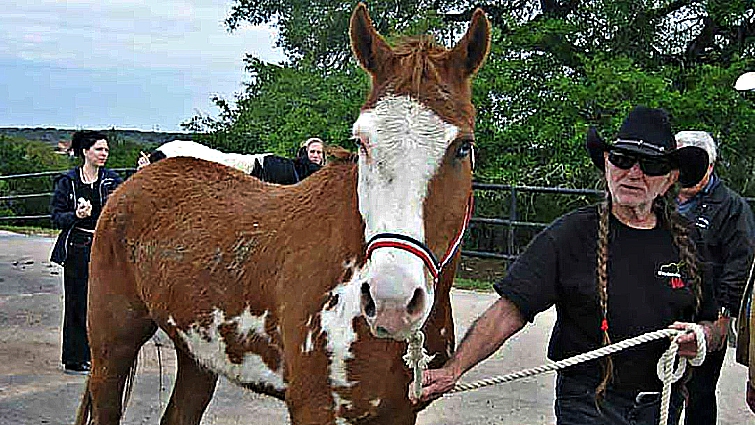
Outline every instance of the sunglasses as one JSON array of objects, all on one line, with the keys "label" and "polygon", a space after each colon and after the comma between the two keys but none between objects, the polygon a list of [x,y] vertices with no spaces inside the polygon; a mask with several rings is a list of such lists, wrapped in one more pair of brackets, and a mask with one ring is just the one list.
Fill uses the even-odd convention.
[{"label": "sunglasses", "polygon": [[618,168],[625,170],[631,169],[633,165],[638,162],[642,172],[648,176],[662,176],[668,174],[672,169],[672,165],[669,160],[629,154],[614,150],[610,150],[608,154],[608,159],[612,164]]}]

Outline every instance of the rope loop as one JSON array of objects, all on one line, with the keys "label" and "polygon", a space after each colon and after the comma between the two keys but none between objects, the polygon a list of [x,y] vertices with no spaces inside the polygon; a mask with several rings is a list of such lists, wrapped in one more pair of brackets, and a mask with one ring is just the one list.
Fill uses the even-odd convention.
[{"label": "rope loop", "polygon": [[[704,362],[707,350],[705,336],[702,326],[694,323],[682,323],[684,330],[680,330],[673,338],[669,347],[662,355],[657,364],[657,375],[663,384],[663,390],[661,395],[660,418],[659,425],[667,425],[670,408],[671,385],[679,380],[684,376],[688,362],[691,366],[699,366]],[[690,332],[694,332],[696,337],[697,344],[695,357],[691,359],[680,357],[675,369],[674,364],[679,349],[678,338]]]}]

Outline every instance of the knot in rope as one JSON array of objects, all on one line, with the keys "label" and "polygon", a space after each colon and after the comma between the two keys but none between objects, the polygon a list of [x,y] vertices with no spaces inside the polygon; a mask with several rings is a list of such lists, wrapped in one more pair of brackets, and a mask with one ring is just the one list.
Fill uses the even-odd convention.
[{"label": "knot in rope", "polygon": [[405,363],[413,372],[412,390],[415,399],[420,399],[422,392],[422,371],[428,368],[429,363],[436,355],[429,356],[424,347],[425,336],[421,330],[418,330],[408,338],[407,353],[402,357]]}]

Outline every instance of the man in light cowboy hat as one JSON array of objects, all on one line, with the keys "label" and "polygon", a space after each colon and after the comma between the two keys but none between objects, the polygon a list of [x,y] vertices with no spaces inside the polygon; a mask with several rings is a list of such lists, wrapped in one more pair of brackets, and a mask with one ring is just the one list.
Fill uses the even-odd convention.
[{"label": "man in light cowboy hat", "polygon": [[[744,292],[737,321],[737,339],[736,358],[737,362],[748,367],[749,369],[746,393],[746,401],[751,410],[755,413],[755,315],[752,307],[755,303],[755,291],[753,290],[755,273],[755,261],[751,267],[746,288]],[[748,72],[741,75],[735,84],[735,89],[742,91],[749,90],[755,90],[755,72]]]},{"label": "man in light cowboy hat", "polygon": [[[706,151],[694,146],[677,149],[668,117],[664,110],[638,107],[630,112],[613,143],[605,143],[593,128],[588,131],[587,148],[594,163],[603,173],[607,186],[607,197],[603,203],[578,209],[559,218],[535,237],[510,268],[506,276],[493,286],[500,296],[470,328],[453,357],[440,369],[428,370],[423,373],[423,400],[433,399],[450,390],[463,373],[492,354],[508,339],[540,313],[556,305],[557,319],[548,348],[548,358],[557,361],[621,340],[667,327],[684,328],[680,322],[696,322],[703,326],[707,345],[714,348],[722,342],[712,323],[717,317],[716,304],[696,274],[696,260],[692,243],[686,236],[686,224],[676,211],[668,190],[679,180],[685,186],[694,186],[706,172],[708,160]],[[659,419],[661,383],[656,374],[657,361],[667,347],[668,341],[656,341],[598,360],[594,360],[559,371],[557,375],[555,412],[558,425],[656,425]],[[698,347],[693,332],[679,337],[679,356],[694,357]],[[679,385],[672,387],[670,424],[677,424],[683,397]]]},{"label": "man in light cowboy hat", "polygon": [[[718,154],[715,141],[710,133],[703,131],[680,131],[675,136],[678,146],[697,146],[706,150],[710,160],[706,175],[696,186],[680,190],[677,196],[678,211],[691,222],[690,235],[695,242],[697,253],[706,282],[712,287],[719,309],[719,318],[715,323],[723,333],[728,333],[731,320],[740,309],[740,303],[752,261],[755,242],[755,221],[750,207],[744,199],[725,185],[714,170]],[[708,353],[703,364],[695,368],[687,385],[689,393],[684,425],[707,425],[716,423],[718,411],[716,389],[726,354],[726,343],[722,349]]]}]

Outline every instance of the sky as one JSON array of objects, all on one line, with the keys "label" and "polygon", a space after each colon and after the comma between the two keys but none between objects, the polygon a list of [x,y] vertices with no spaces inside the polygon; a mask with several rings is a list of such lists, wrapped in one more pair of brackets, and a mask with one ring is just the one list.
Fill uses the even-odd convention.
[{"label": "sky", "polygon": [[243,59],[247,53],[268,62],[284,61],[283,50],[273,47],[278,36],[275,28],[245,24],[230,34],[223,23],[230,10],[233,0],[4,0],[0,9],[0,127],[51,127],[75,129],[96,129],[105,128],[171,131],[181,131],[180,124],[198,113],[214,116],[218,113],[211,99],[214,94],[229,99],[243,88],[242,83],[250,78],[243,70]]}]

